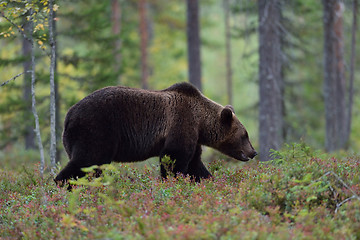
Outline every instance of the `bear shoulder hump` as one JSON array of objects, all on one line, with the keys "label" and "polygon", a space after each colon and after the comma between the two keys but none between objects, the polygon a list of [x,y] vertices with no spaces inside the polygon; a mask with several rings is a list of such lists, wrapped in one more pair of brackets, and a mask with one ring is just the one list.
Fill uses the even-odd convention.
[{"label": "bear shoulder hump", "polygon": [[177,83],[173,85],[168,88],[163,90],[164,91],[171,91],[176,92],[189,96],[201,96],[201,92],[194,86],[192,84],[185,82],[181,82],[183,83]]}]

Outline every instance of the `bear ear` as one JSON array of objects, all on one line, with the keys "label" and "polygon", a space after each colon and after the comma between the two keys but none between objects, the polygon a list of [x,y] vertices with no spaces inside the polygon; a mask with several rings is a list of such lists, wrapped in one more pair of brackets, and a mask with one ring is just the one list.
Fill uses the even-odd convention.
[{"label": "bear ear", "polygon": [[226,124],[230,124],[232,121],[233,116],[233,112],[230,107],[227,106],[222,110],[221,115],[221,119],[222,123]]},{"label": "bear ear", "polygon": [[226,105],[225,108],[227,108],[231,109],[231,110],[235,115],[235,111],[232,105]]}]

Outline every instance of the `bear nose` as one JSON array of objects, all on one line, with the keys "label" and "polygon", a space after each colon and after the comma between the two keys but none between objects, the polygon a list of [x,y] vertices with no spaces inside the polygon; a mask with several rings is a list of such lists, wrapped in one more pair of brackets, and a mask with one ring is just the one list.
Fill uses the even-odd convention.
[{"label": "bear nose", "polygon": [[257,154],[257,152],[255,150],[254,152],[250,158],[253,159]]}]

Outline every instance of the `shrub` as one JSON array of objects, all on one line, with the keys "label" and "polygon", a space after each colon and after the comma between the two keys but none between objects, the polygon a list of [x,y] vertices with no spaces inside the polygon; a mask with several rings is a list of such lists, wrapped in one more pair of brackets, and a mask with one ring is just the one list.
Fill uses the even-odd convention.
[{"label": "shrub", "polygon": [[[11,171],[0,171],[0,186],[3,191],[0,197],[0,234],[1,238],[62,239],[106,239],[221,239],[290,239],[294,238],[323,239],[356,239],[360,237],[360,202],[357,194],[360,190],[359,181],[359,157],[340,158],[323,155],[302,144],[295,144],[277,152],[274,160],[266,163],[255,162],[244,164],[218,160],[208,165],[213,178],[196,183],[187,176],[179,176],[162,179],[158,173],[158,169],[147,166],[138,167],[134,164],[112,164],[84,169],[89,173],[86,177],[71,181],[74,186],[72,192],[56,187],[51,178],[47,174],[43,180],[35,170],[38,166]],[[103,171],[101,177],[95,178],[91,172],[98,167]]]}]

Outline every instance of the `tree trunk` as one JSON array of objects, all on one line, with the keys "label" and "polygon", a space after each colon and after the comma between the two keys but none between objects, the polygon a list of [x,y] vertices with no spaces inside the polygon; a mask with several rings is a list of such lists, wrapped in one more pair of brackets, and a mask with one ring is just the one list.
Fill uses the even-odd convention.
[{"label": "tree trunk", "polygon": [[121,28],[121,9],[120,5],[119,0],[111,0],[112,20],[112,33],[116,38],[114,44],[114,70],[118,75],[117,80],[118,78],[118,82],[120,82],[120,76],[121,56],[121,52],[120,54],[121,46],[121,40],[120,36]]},{"label": "tree trunk", "polygon": [[[30,24],[29,31],[28,35],[30,39],[31,49],[31,86],[32,106],[32,111],[34,116],[35,122],[35,131],[37,138],[38,145],[40,153],[40,172],[42,178],[43,176],[45,166],[45,162],[43,146],[41,138],[39,122],[39,119],[36,108],[35,89],[35,49],[33,37],[32,32],[33,34],[33,20],[31,17],[29,25]],[[32,17],[33,11],[34,10],[30,10],[30,14]]]},{"label": "tree trunk", "polygon": [[[55,87],[55,116],[56,136],[56,163],[60,163],[61,159],[61,148],[60,150],[62,131],[62,127],[60,123],[60,102],[59,85],[58,72],[57,68],[58,56],[58,49],[57,45],[56,45],[55,50],[55,62],[54,77],[55,83],[54,81]],[[57,37],[56,18],[56,11],[52,14],[54,15],[53,22],[53,30],[54,38],[55,44],[56,42]]]},{"label": "tree trunk", "polygon": [[352,116],[353,96],[354,74],[355,69],[356,49],[356,42],[357,22],[358,0],[353,0],[353,14],[352,31],[351,36],[352,34],[351,43],[351,48],[350,69],[350,75],[349,82],[348,95],[349,93],[348,100],[348,109],[346,122],[347,124],[345,139],[346,143],[346,147],[348,147],[350,139],[351,128],[352,122]]},{"label": "tree trunk", "polygon": [[232,105],[233,100],[232,87],[232,69],[231,42],[230,21],[229,12],[230,14],[229,4],[229,0],[225,0],[223,1],[224,5],[224,15],[225,31],[225,35],[226,55],[226,72],[227,86],[228,104]]},{"label": "tree trunk", "polygon": [[50,63],[50,154],[51,172],[53,175],[56,167],[56,111],[56,104],[55,83],[55,73],[56,51],[56,45],[53,26],[54,22],[54,12],[53,10],[54,0],[49,0],[49,38],[51,50]]},{"label": "tree trunk", "polygon": [[[22,51],[23,55],[25,58],[25,60],[23,64],[24,72],[24,80],[23,86],[24,84],[23,97],[25,106],[24,111],[24,119],[28,119],[31,115],[31,59],[31,44],[27,39],[23,38],[22,43]],[[30,125],[28,121],[25,121],[25,149],[35,149],[35,137],[33,125],[31,123]],[[30,32],[29,27],[30,29],[30,23],[24,19],[24,22],[23,27],[25,32]]]},{"label": "tree trunk", "polygon": [[187,0],[187,31],[188,59],[188,63],[189,81],[201,91],[202,91],[201,76],[201,61],[200,48],[200,44],[199,13],[199,5],[198,0]]},{"label": "tree trunk", "polygon": [[283,140],[283,90],[281,47],[281,33],[280,31],[281,7],[279,0],[259,0],[258,6],[259,14],[259,53],[260,57],[259,70],[260,105],[259,120],[260,128],[259,132],[260,146],[260,160],[265,161],[270,160],[270,149],[278,150],[282,146]]},{"label": "tree trunk", "polygon": [[327,151],[331,152],[345,147],[346,140],[345,139],[346,124],[345,120],[346,116],[346,107],[345,94],[346,88],[344,62],[344,47],[343,24],[343,14],[344,6],[341,0],[323,0],[324,14],[323,20],[324,26],[324,94],[325,106],[326,128],[326,133],[325,146]]},{"label": "tree trunk", "polygon": [[147,57],[148,59],[148,48],[147,50],[148,44],[148,40],[149,38],[147,24],[147,1],[145,0],[139,0],[139,10],[140,22],[139,27],[141,42],[141,70],[142,88],[144,89],[148,89],[149,87],[148,80],[149,76],[148,63]]}]

